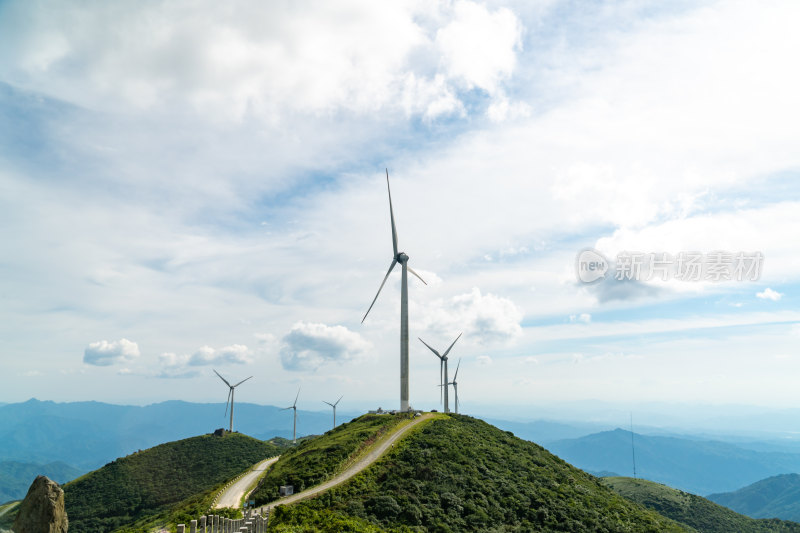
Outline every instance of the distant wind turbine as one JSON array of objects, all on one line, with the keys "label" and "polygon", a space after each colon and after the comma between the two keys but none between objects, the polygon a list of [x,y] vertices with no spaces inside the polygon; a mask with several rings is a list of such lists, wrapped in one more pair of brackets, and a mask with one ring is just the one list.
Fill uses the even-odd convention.
[{"label": "distant wind turbine", "polygon": [[448,382],[448,367],[447,369],[448,354],[463,333],[462,331],[459,335],[442,355],[420,338],[418,339],[435,354],[440,360],[440,392],[443,388],[444,400],[444,412],[449,413],[448,391],[448,387],[443,387],[441,385]]},{"label": "distant wind turbine", "polygon": [[389,182],[388,168],[386,173],[390,207],[390,215],[392,234],[393,258],[389,268],[372,303],[362,319],[363,323],[378,297],[385,283],[396,264],[400,263],[402,268],[401,289],[401,321],[400,344],[400,410],[404,412],[409,410],[409,372],[408,349],[408,291],[407,272],[410,272],[427,285],[425,281],[412,269],[407,264],[409,259],[408,255],[398,250],[398,237],[393,212]]},{"label": "distant wind turbine", "polygon": [[331,403],[326,401],[322,401],[325,403],[329,405],[333,408],[333,427],[335,430],[336,424],[336,407],[339,402],[342,398],[344,396],[340,396],[340,397],[335,403]]},{"label": "distant wind turbine", "polygon": [[226,401],[226,409],[225,413],[227,414],[228,408],[230,405],[230,413],[229,432],[232,432],[233,425],[234,403],[234,389],[254,376],[251,376],[245,379],[234,385],[232,385],[224,378],[214,369],[215,374],[229,387],[228,399]]},{"label": "distant wind turbine", "polygon": [[297,400],[299,397],[300,388],[298,388],[298,392],[296,396],[296,398],[292,406],[282,409],[283,410],[293,409],[294,413],[293,434],[293,444],[296,444],[296,431],[297,413],[296,406]]},{"label": "distant wind turbine", "polygon": [[455,414],[458,414],[459,402],[457,388],[457,376],[460,365],[461,359],[459,360],[456,371],[454,375],[453,381],[448,384],[452,384],[454,388],[455,400]]}]

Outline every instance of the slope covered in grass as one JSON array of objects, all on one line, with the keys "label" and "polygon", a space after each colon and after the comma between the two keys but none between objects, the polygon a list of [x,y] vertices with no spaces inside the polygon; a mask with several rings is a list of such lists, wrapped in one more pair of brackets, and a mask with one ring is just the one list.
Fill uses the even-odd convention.
[{"label": "slope covered in grass", "polygon": [[767,478],[732,492],[708,495],[708,499],[751,517],[756,518],[777,518],[800,521],[800,474],[785,474]]},{"label": "slope covered in grass", "polygon": [[148,517],[163,514],[184,500],[206,493],[263,459],[277,454],[279,450],[276,445],[235,433],[220,437],[206,435],[168,443],[118,459],[64,486],[66,508],[70,523],[70,530],[85,533],[107,533]]},{"label": "slope covered in grass", "polygon": [[323,482],[346,467],[360,452],[368,447],[387,432],[409,418],[408,414],[382,415],[367,414],[340,425],[318,438],[304,440],[294,447],[287,450],[261,481],[252,497],[258,506],[278,498],[279,485],[293,485],[296,492]]},{"label": "slope covered in grass", "polygon": [[755,520],[713,502],[705,498],[665,486],[651,481],[624,477],[603,478],[602,482],[624,497],[641,504],[679,522],[687,525],[703,533],[759,532],[800,532],[800,524],[778,520]]},{"label": "slope covered in grass", "polygon": [[340,521],[347,524],[351,531],[410,529],[426,531],[618,531],[643,532],[686,531],[685,527],[618,495],[591,476],[571,466],[535,444],[519,439],[484,422],[465,416],[451,415],[424,423],[414,430],[377,463],[346,483],[313,500],[286,507],[278,507],[273,515],[272,527],[276,531],[303,530],[304,524],[312,523],[320,531],[342,530],[325,526],[326,522]]}]

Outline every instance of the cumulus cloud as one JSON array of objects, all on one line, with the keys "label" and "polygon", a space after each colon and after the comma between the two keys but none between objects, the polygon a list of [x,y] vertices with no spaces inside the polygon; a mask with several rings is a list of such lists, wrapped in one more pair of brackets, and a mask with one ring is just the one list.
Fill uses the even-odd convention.
[{"label": "cumulus cloud", "polygon": [[252,362],[251,353],[247,346],[238,344],[220,348],[221,349],[215,349],[209,346],[203,346],[188,359],[188,364],[192,366],[197,366],[232,363],[235,364],[243,364]]},{"label": "cumulus cloud", "polygon": [[455,331],[464,331],[465,338],[478,344],[488,344],[513,340],[522,334],[520,323],[523,314],[511,300],[488,293],[484,296],[478,288],[473,288],[470,292],[452,297],[448,300],[433,301],[430,306],[420,310],[423,314],[423,327],[444,333]]},{"label": "cumulus cloud", "polygon": [[778,301],[782,298],[783,294],[774,290],[770,288],[766,288],[764,291],[756,293],[756,296],[761,299],[764,299],[774,301]]},{"label": "cumulus cloud", "polygon": [[237,120],[248,114],[270,120],[290,112],[325,114],[341,110],[363,113],[404,108],[428,117],[463,112],[462,97],[475,88],[500,96],[502,84],[515,70],[523,25],[506,7],[493,10],[473,1],[407,2],[378,3],[367,0],[349,0],[332,5],[324,0],[306,0],[290,5],[234,0],[224,3],[202,0],[196,3],[143,3],[131,1],[90,5],[68,0],[55,9],[25,1],[5,10],[0,29],[6,53],[0,53],[0,64],[15,83],[93,108],[125,105],[144,110],[184,104],[197,111]]},{"label": "cumulus cloud", "polygon": [[346,362],[363,357],[372,345],[357,333],[353,332],[342,326],[329,326],[318,323],[306,323],[301,321],[295,324],[289,333],[283,337],[280,353],[282,365],[288,370],[315,370],[328,362]]},{"label": "cumulus cloud", "polygon": [[87,347],[84,352],[83,362],[87,364],[98,366],[110,366],[119,363],[124,363],[132,361],[140,356],[138,344],[127,339],[123,338],[118,341],[109,342],[105,340],[94,342]]}]

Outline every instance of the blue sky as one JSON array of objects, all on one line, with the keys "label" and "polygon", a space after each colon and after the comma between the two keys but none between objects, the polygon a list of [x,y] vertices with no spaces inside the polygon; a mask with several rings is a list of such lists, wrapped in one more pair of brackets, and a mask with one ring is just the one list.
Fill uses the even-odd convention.
[{"label": "blue sky", "polygon": [[[308,407],[344,393],[349,408],[392,406],[398,401],[399,274],[393,275],[364,325],[360,322],[392,258],[384,169],[389,169],[400,244],[429,286],[410,281],[411,404],[425,409],[437,406],[438,362],[415,337],[444,348],[463,330],[451,357],[463,359],[459,391],[465,406],[519,408],[533,404],[598,400],[633,406],[644,401],[795,406],[800,357],[798,212],[800,207],[800,75],[793,66],[800,39],[792,25],[800,8],[792,1],[753,5],[731,2],[674,3],[666,10],[655,2],[339,2],[261,3],[242,0],[231,2],[0,2],[0,359],[7,380],[0,401],[89,399],[138,404],[170,399],[222,402],[224,390],[211,368],[237,379],[255,375],[236,399],[265,404],[285,403],[301,384]],[[575,257],[587,247],[613,258],[620,252],[761,251],[765,265],[758,281],[581,284],[575,277]]]}]

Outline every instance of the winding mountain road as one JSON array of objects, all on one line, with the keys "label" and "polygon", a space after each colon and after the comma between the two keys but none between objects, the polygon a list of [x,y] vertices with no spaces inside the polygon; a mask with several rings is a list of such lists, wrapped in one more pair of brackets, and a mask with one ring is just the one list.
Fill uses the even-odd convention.
[{"label": "winding mountain road", "polygon": [[236,508],[240,507],[242,498],[244,497],[246,492],[250,487],[255,485],[256,480],[273,464],[278,460],[280,456],[275,456],[260,462],[229,487],[222,492],[214,508],[223,508],[227,507]]},{"label": "winding mountain road", "polygon": [[342,472],[329,480],[304,491],[267,504],[257,509],[258,514],[271,509],[279,505],[286,505],[313,497],[327,490],[348,480],[374,463],[393,446],[396,441],[403,437],[406,433],[419,424],[434,417],[434,414],[426,413],[414,419],[409,423],[403,426],[359,460]]}]

